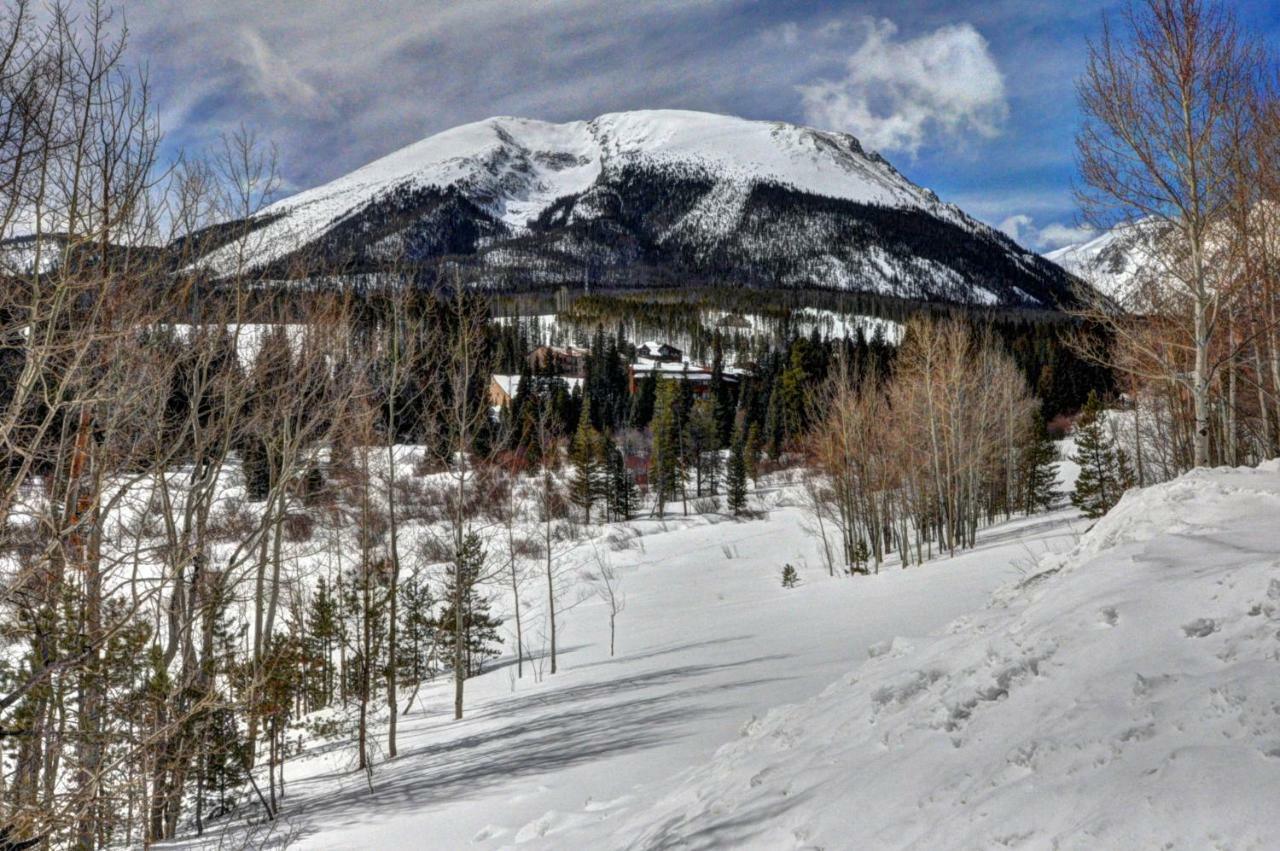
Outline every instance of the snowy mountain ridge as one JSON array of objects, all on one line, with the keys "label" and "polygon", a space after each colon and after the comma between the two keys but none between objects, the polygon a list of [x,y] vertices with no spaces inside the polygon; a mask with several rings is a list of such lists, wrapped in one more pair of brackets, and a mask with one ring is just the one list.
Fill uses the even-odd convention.
[{"label": "snowy mountain ridge", "polygon": [[1098,292],[1123,306],[1134,300],[1143,271],[1156,264],[1147,253],[1152,251],[1151,240],[1154,234],[1153,228],[1140,222],[1120,225],[1097,234],[1088,239],[1047,252],[1044,256],[1091,286]]},{"label": "snowy mountain ridge", "polygon": [[468,270],[471,280],[492,288],[529,289],[593,276],[605,285],[632,286],[692,279],[786,287],[806,286],[971,303],[1052,307],[1070,296],[1061,271],[908,180],[879,154],[865,151],[854,136],[787,124],[676,110],[642,110],[559,124],[512,117],[491,118],[435,134],[332,181],[274,203],[253,219],[247,244],[222,245],[200,262],[224,274],[244,255],[258,268],[295,269],[309,259],[358,272],[407,260],[418,268]]},{"label": "snowy mountain ridge", "polygon": [[262,212],[266,218],[285,213],[309,225],[324,224],[331,212],[340,213],[356,199],[368,199],[408,182],[420,187],[462,185],[476,193],[499,218],[514,229],[523,229],[559,197],[585,191],[606,171],[625,163],[693,163],[733,184],[767,180],[809,192],[868,203],[959,212],[942,204],[932,193],[909,182],[878,154],[866,154],[854,137],[776,122],[764,122],[672,109],[605,114],[593,120],[560,124],[503,115],[449,129],[406,147],[326,184],[275,203]]}]

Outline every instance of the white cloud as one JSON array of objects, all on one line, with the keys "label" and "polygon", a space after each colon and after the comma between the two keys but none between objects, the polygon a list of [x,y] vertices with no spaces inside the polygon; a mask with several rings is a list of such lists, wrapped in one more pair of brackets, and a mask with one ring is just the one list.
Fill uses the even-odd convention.
[{"label": "white cloud", "polygon": [[[379,0],[376,13],[354,12],[351,0],[215,0],[148,0],[130,7],[131,59],[146,61],[168,139],[167,151],[217,149],[219,134],[246,125],[278,145],[285,175],[299,185],[316,185],[435,132],[494,115],[518,115],[553,120],[586,119],[608,111],[648,107],[736,110],[764,86],[771,102],[795,105],[793,85],[814,72],[786,51],[763,52],[760,31],[751,29],[707,46],[707,32],[742,0],[704,0],[680,4],[651,0],[616,5],[608,0],[564,0],[552,5],[511,0],[464,3],[447,0]],[[770,110],[756,117],[783,118]]]},{"label": "white cloud", "polygon": [[821,127],[851,131],[867,145],[878,150],[916,153],[922,145],[945,137],[952,141],[973,133],[987,139],[998,135],[1008,114],[1004,80],[985,39],[971,24],[948,25],[914,38],[899,39],[897,26],[890,20],[866,20],[862,26],[865,31],[861,45],[846,59],[846,76],[799,86],[807,121]]},{"label": "white cloud", "polygon": [[1023,214],[1015,214],[1004,219],[998,224],[997,228],[1015,241],[1020,243],[1024,242],[1026,235],[1033,230],[1033,220],[1030,216]]},{"label": "white cloud", "polygon": [[1041,251],[1046,251],[1087,240],[1095,236],[1095,230],[1085,226],[1075,226],[1056,222],[1040,227],[1036,226],[1034,219],[1027,214],[1016,214],[1006,217],[996,227],[1021,245]]},{"label": "white cloud", "polygon": [[279,105],[286,105],[311,116],[323,117],[331,114],[331,110],[326,104],[315,87],[302,78],[294,66],[275,52],[258,31],[246,26],[241,28],[240,35],[245,49],[236,54],[238,59],[250,73],[253,84],[262,95]]},{"label": "white cloud", "polygon": [[1042,247],[1049,249],[1055,248],[1092,239],[1097,233],[1094,229],[1086,226],[1076,226],[1052,223],[1039,230],[1039,237]]}]

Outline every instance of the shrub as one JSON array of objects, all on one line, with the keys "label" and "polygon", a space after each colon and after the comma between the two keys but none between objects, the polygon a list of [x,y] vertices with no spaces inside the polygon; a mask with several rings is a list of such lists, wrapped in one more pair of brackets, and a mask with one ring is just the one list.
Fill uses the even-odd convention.
[{"label": "shrub", "polygon": [[798,573],[794,567],[788,563],[783,566],[782,571],[782,586],[785,588],[794,588],[799,582]]}]

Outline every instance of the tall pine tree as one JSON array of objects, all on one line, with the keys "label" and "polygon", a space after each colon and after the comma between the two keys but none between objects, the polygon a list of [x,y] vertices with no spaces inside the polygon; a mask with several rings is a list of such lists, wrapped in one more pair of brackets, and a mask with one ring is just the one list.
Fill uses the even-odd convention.
[{"label": "tall pine tree", "polygon": [[1121,462],[1101,419],[1102,407],[1095,392],[1091,392],[1076,426],[1076,452],[1071,458],[1081,469],[1070,501],[1088,518],[1100,517],[1119,501],[1124,489]]},{"label": "tall pine tree", "polygon": [[625,457],[621,449],[609,440],[606,445],[606,464],[608,479],[608,503],[611,519],[616,520],[627,521],[631,519],[638,504],[637,489],[633,478],[626,468]]},{"label": "tall pine tree", "polygon": [[728,465],[726,486],[728,507],[735,517],[740,516],[745,512],[747,501],[747,481],[748,475],[745,454],[745,440],[740,426],[736,431],[731,447]]},{"label": "tall pine tree", "polygon": [[502,639],[498,631],[503,621],[491,614],[489,600],[480,593],[476,580],[482,569],[486,556],[480,537],[473,532],[466,537],[458,560],[461,570],[461,576],[449,573],[444,599],[450,601],[441,611],[435,622],[436,631],[444,656],[451,659],[457,638],[456,617],[452,601],[458,598],[456,582],[462,581],[463,633],[464,666],[468,678],[480,673],[486,660],[498,654]]},{"label": "tall pine tree", "polygon": [[579,418],[578,425],[570,446],[570,459],[573,466],[573,473],[570,483],[570,499],[582,512],[584,525],[590,525],[592,507],[602,490],[601,481],[602,477],[601,462],[602,451],[600,434],[594,427],[588,414],[591,397],[584,397],[583,412]]},{"label": "tall pine tree", "polygon": [[664,379],[658,383],[654,415],[651,426],[652,438],[652,450],[650,466],[650,486],[655,493],[658,515],[663,517],[667,502],[678,497],[683,497],[685,480],[685,454],[683,450],[683,431],[680,410],[680,382]]},{"label": "tall pine tree", "polygon": [[1056,444],[1050,436],[1042,417],[1037,413],[1034,418],[1032,438],[1023,449],[1019,461],[1019,469],[1021,484],[1022,507],[1026,514],[1050,509],[1058,498],[1056,487],[1058,467],[1058,453]]}]

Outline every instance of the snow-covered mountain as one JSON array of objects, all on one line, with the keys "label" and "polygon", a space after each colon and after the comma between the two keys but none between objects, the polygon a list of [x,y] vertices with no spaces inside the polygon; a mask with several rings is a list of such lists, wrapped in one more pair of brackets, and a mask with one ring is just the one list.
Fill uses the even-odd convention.
[{"label": "snow-covered mountain", "polygon": [[1154,234],[1153,226],[1138,223],[1119,225],[1082,242],[1074,243],[1046,253],[1045,257],[1089,285],[1095,290],[1123,306],[1133,301],[1144,269],[1149,269],[1154,265],[1148,253]]},{"label": "snow-covered mountain", "polygon": [[282,200],[255,218],[247,246],[218,245],[201,262],[216,272],[225,271],[245,247],[254,265],[286,277],[338,266],[357,274],[407,262],[425,278],[459,273],[476,285],[521,291],[583,280],[600,287],[708,284],[827,288],[965,303],[1052,306],[1071,300],[1069,280],[1060,269],[914,184],[852,136],[782,123],[755,121],[704,113],[665,110],[616,113],[564,125],[518,118],[494,118],[441,132],[323,185]]}]

